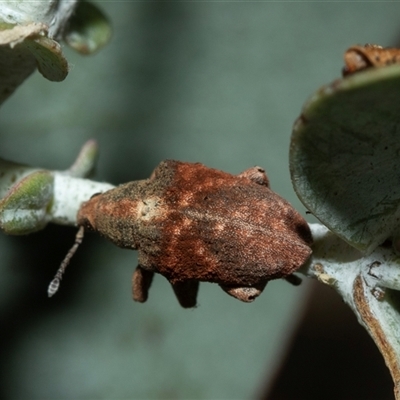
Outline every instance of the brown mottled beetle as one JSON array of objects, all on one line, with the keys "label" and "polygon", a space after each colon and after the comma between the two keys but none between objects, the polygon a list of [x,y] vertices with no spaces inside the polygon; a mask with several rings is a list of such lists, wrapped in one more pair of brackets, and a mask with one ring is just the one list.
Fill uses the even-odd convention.
[{"label": "brown mottled beetle", "polygon": [[312,237],[307,223],[292,207],[289,203],[269,189],[268,178],[260,167],[251,168],[236,176],[195,163],[164,161],[154,171],[149,179],[131,182],[93,197],[82,205],[78,215],[78,225],[98,232],[122,248],[137,249],[139,253],[139,264],[133,276],[133,299],[140,302],[146,301],[153,276],[156,271],[165,276],[171,284],[181,305],[185,307],[195,307],[199,281],[217,282],[224,291],[242,301],[251,302],[261,293],[269,280],[280,278],[296,281],[291,274],[304,264],[311,254]]},{"label": "brown mottled beetle", "polygon": [[380,67],[398,63],[400,63],[400,49],[394,48],[383,48],[382,46],[370,44],[366,44],[365,46],[360,46],[358,45],[350,47],[345,53],[344,58],[345,62],[345,66],[342,71],[344,76],[366,69],[372,67]]}]

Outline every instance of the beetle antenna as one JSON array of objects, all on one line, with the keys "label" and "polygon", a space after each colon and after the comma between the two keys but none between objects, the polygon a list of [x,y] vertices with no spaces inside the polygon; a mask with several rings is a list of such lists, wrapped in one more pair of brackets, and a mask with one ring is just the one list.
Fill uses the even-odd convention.
[{"label": "beetle antenna", "polygon": [[48,287],[48,297],[51,297],[58,291],[62,277],[72,257],[75,253],[82,242],[84,235],[84,227],[81,225],[76,235],[74,244],[68,252],[61,264],[54,278],[50,283]]}]

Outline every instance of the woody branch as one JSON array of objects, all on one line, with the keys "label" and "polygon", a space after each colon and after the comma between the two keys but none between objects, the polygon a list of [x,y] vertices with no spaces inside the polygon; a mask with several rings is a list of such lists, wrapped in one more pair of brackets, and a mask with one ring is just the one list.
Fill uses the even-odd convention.
[{"label": "woody branch", "polygon": [[367,255],[354,248],[320,224],[310,224],[314,240],[313,253],[309,262],[298,271],[308,277],[315,278],[335,289],[354,312],[360,324],[364,326],[375,342],[383,356],[392,376],[395,386],[394,390],[396,399],[400,399],[400,338],[398,334],[398,327],[400,323],[400,315],[396,305],[396,300],[400,286],[400,265],[398,256],[392,246],[379,246],[371,253]]}]

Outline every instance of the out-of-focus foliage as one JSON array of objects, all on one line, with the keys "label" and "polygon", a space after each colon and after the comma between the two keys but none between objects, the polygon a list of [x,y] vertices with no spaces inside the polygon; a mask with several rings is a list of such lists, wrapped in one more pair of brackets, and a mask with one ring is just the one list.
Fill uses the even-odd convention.
[{"label": "out-of-focus foliage", "polygon": [[[27,81],[2,108],[0,115],[0,147],[2,157],[51,169],[65,168],[85,140],[95,136],[101,147],[97,178],[116,184],[147,177],[162,159],[195,160],[234,174],[257,164],[266,169],[273,189],[288,199],[304,214],[304,206],[296,199],[290,180],[287,156],[292,125],[306,97],[322,84],[341,74],[343,49],[354,43],[376,42],[389,45],[397,38],[400,4],[382,3],[349,4],[324,2],[272,3],[115,2],[99,3],[113,23],[114,37],[110,44],[92,58],[79,57],[65,50],[72,68],[65,82],[56,84],[34,77]],[[212,284],[203,284],[199,294],[200,307],[192,311],[181,310],[166,281],[155,279],[148,304],[136,304],[131,301],[130,277],[137,263],[135,253],[118,249],[103,240],[88,236],[76,255],[59,292],[50,302],[47,298],[47,286],[73,240],[74,232],[64,227],[51,227],[29,237],[0,237],[0,244],[3,257],[1,286],[3,331],[1,371],[4,383],[0,389],[9,398],[119,398],[198,398],[250,398],[264,387],[283,357],[284,348],[301,311],[304,287],[294,288],[283,282],[271,282],[254,304],[242,304],[228,297]]]}]

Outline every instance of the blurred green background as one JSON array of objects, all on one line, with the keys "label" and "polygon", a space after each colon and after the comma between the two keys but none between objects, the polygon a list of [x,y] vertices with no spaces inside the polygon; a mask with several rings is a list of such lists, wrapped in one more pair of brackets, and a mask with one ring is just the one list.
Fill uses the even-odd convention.
[{"label": "blurred green background", "polygon": [[[111,43],[97,55],[85,58],[64,48],[72,70],[63,83],[49,83],[36,72],[3,106],[0,115],[0,157],[50,169],[67,169],[86,139],[97,138],[101,150],[96,179],[116,184],[147,177],[162,159],[194,160],[235,174],[257,164],[266,169],[273,189],[286,198],[304,215],[305,211],[292,190],[288,168],[288,149],[292,124],[300,112],[302,104],[318,87],[340,76],[343,52],[352,44],[376,43],[388,46],[400,43],[399,2],[173,2],[97,1],[112,21],[114,33]],[[49,301],[47,297],[47,286],[73,241],[75,229],[50,225],[45,231],[25,237],[0,237],[2,279],[0,285],[1,309],[1,399],[245,399],[261,396],[281,361],[292,332],[302,312],[308,284],[295,288],[284,282],[271,282],[261,297],[251,304],[244,304],[226,295],[215,284],[201,284],[197,310],[186,310],[180,308],[166,279],[156,276],[147,304],[132,303],[130,285],[131,275],[136,265],[136,253],[119,249],[95,235],[88,235],[71,264],[58,294]]]}]

